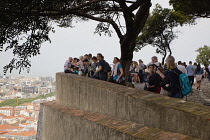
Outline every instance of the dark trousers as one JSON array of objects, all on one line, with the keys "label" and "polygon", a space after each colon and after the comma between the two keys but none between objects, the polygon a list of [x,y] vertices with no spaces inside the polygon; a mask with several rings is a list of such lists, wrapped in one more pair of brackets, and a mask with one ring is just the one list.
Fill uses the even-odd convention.
[{"label": "dark trousers", "polygon": [[174,95],[171,95],[171,97],[178,98],[183,98],[183,97],[180,92]]},{"label": "dark trousers", "polygon": [[73,73],[73,72],[67,69],[63,72],[68,73]]},{"label": "dark trousers", "polygon": [[108,77],[109,76],[99,76],[99,80],[107,81]]},{"label": "dark trousers", "polygon": [[208,78],[210,82],[210,72],[208,72]]},{"label": "dark trousers", "polygon": [[188,76],[190,84],[191,84],[191,87],[194,83],[194,76]]},{"label": "dark trousers", "polygon": [[108,77],[108,76],[107,72],[101,72],[100,70],[99,75],[99,80],[107,81]]},{"label": "dark trousers", "polygon": [[141,83],[144,82],[144,75],[143,70],[140,70],[139,73],[140,81]]}]

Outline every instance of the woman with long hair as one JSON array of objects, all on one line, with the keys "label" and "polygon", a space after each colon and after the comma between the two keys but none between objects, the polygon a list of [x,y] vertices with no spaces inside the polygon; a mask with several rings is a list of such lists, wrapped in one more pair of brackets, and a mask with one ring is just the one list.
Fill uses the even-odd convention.
[{"label": "woman with long hair", "polygon": [[166,60],[167,69],[163,74],[159,69],[155,72],[157,73],[162,77],[163,81],[167,81],[165,83],[163,82],[161,86],[166,90],[168,90],[170,92],[170,96],[173,97],[178,98],[182,98],[181,90],[179,80],[179,74],[183,73],[179,70],[177,68],[175,64],[175,60],[173,56],[168,56]]},{"label": "woman with long hair", "polygon": [[112,79],[108,81],[120,84],[122,82],[123,74],[123,69],[121,64],[120,63],[120,59],[118,57],[114,57],[113,62],[114,66],[113,64],[113,69],[111,75],[111,77]]}]

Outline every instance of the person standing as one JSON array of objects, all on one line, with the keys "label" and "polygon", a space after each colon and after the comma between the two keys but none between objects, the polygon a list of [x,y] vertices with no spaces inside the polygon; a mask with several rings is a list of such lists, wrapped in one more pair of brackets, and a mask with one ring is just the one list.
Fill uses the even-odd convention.
[{"label": "person standing", "polygon": [[82,73],[83,71],[83,76],[87,76],[90,77],[91,64],[90,63],[88,59],[84,59],[83,62],[83,66]]},{"label": "person standing", "polygon": [[92,61],[90,69],[90,77],[97,79],[98,79],[98,75],[96,74],[94,78],[93,76],[96,71],[97,66],[98,67],[97,59],[94,55],[92,58]]},{"label": "person standing", "polygon": [[201,91],[200,86],[201,88],[201,84],[202,76],[204,72],[200,65],[201,64],[198,64],[196,70],[195,69],[196,80],[197,88],[200,92]]},{"label": "person standing", "polygon": [[112,78],[114,79],[110,80],[114,82],[114,83],[118,83],[118,84],[122,82],[121,78],[123,77],[123,69],[121,63],[120,65],[120,61],[118,57],[114,57],[113,63],[114,63],[112,72],[111,77]]},{"label": "person standing", "polygon": [[185,67],[186,66],[183,66],[181,61],[178,61],[178,63],[177,68],[181,71],[183,72],[181,73],[185,73],[187,76],[187,71]]},{"label": "person standing", "polygon": [[178,69],[175,64],[175,58],[172,56],[168,56],[166,60],[167,69],[163,74],[158,68],[156,72],[156,73],[160,75],[160,76],[163,80],[163,83],[162,81],[161,85],[164,89],[169,91],[170,92],[170,96],[173,97],[178,98],[182,98],[183,96],[181,94],[181,89],[179,79],[179,74],[183,73],[179,70]]},{"label": "person standing", "polygon": [[140,68],[139,72],[140,82],[142,83],[144,80],[144,71],[146,68],[146,66],[140,58],[139,61],[139,70]]},{"label": "person standing", "polygon": [[98,64],[98,68],[95,72],[94,77],[97,73],[99,77],[99,80],[102,80],[107,81],[108,77],[108,73],[104,71],[105,65],[106,65],[106,61],[104,59],[103,55],[100,53],[98,53],[97,56]]},{"label": "person standing", "polygon": [[189,79],[189,81],[191,85],[192,86],[194,82],[195,68],[192,64],[192,61],[189,61],[189,65],[186,67],[187,71],[187,75]]},{"label": "person standing", "polygon": [[91,65],[93,63],[92,56],[92,54],[90,52],[88,55],[88,59]]},{"label": "person standing", "polygon": [[80,66],[79,67],[78,75],[82,75],[81,76],[83,75],[82,71],[83,67],[83,63],[84,57],[82,56],[79,57],[79,62],[76,63],[76,66]]},{"label": "person standing", "polygon": [[210,80],[210,64],[207,68],[206,66],[206,73],[207,71],[209,82]]},{"label": "person standing", "polygon": [[149,65],[150,67],[150,65],[154,64],[156,68],[155,67],[155,71],[157,67],[161,66],[161,65],[158,61],[158,60],[157,56],[153,56],[151,59],[152,61],[151,62],[147,64],[147,69]]}]

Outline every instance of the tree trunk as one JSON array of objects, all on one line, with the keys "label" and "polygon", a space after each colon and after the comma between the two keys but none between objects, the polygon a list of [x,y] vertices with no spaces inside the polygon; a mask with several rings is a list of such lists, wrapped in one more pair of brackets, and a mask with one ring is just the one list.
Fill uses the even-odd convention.
[{"label": "tree trunk", "polygon": [[162,59],[162,65],[164,65],[165,60],[167,53],[166,47],[164,45],[164,55]]},{"label": "tree trunk", "polygon": [[131,8],[126,8],[123,12],[124,17],[125,19],[126,29],[126,33],[125,35],[120,37],[121,57],[121,64],[123,68],[125,79],[126,82],[128,82],[129,76],[129,71],[130,67],[133,57],[133,52],[136,45],[136,39],[143,28],[149,15],[149,11],[151,4],[151,0],[145,0],[141,2],[139,1],[136,3],[141,3],[140,7],[137,11],[135,16],[131,11],[127,10]]},{"label": "tree trunk", "polygon": [[120,62],[121,60],[121,65],[122,65],[125,78],[125,81],[128,82],[129,76],[129,71],[133,57],[133,53],[135,46],[135,40],[136,38],[134,39],[130,37],[129,38],[125,37],[124,38],[121,43],[121,57]]},{"label": "tree trunk", "polygon": [[167,47],[169,51],[169,56],[173,55],[172,54],[172,52],[169,44],[167,44]]},{"label": "tree trunk", "polygon": [[164,65],[165,59],[167,54],[165,53],[162,59],[162,65]]}]

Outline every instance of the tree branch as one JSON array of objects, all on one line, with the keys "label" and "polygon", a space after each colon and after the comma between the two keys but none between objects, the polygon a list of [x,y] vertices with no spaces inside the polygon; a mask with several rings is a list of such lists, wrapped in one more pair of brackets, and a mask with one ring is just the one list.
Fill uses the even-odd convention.
[{"label": "tree branch", "polygon": [[109,19],[105,19],[97,17],[95,17],[91,15],[86,14],[81,12],[73,12],[72,14],[79,16],[85,17],[96,21],[102,22],[106,22],[111,24],[115,30],[120,40],[122,38],[123,36],[118,26],[111,18]]},{"label": "tree branch", "polygon": [[138,9],[140,10],[138,10],[134,19],[134,23],[135,21],[134,25],[136,36],[138,36],[138,35],[143,28],[147,19],[149,15],[149,10],[151,6],[151,0],[144,0],[143,4],[142,4],[141,8]]},{"label": "tree branch", "polygon": [[130,11],[133,11],[139,8],[139,7],[143,2],[143,0],[136,0],[138,1],[134,2],[133,3],[129,8]]}]

